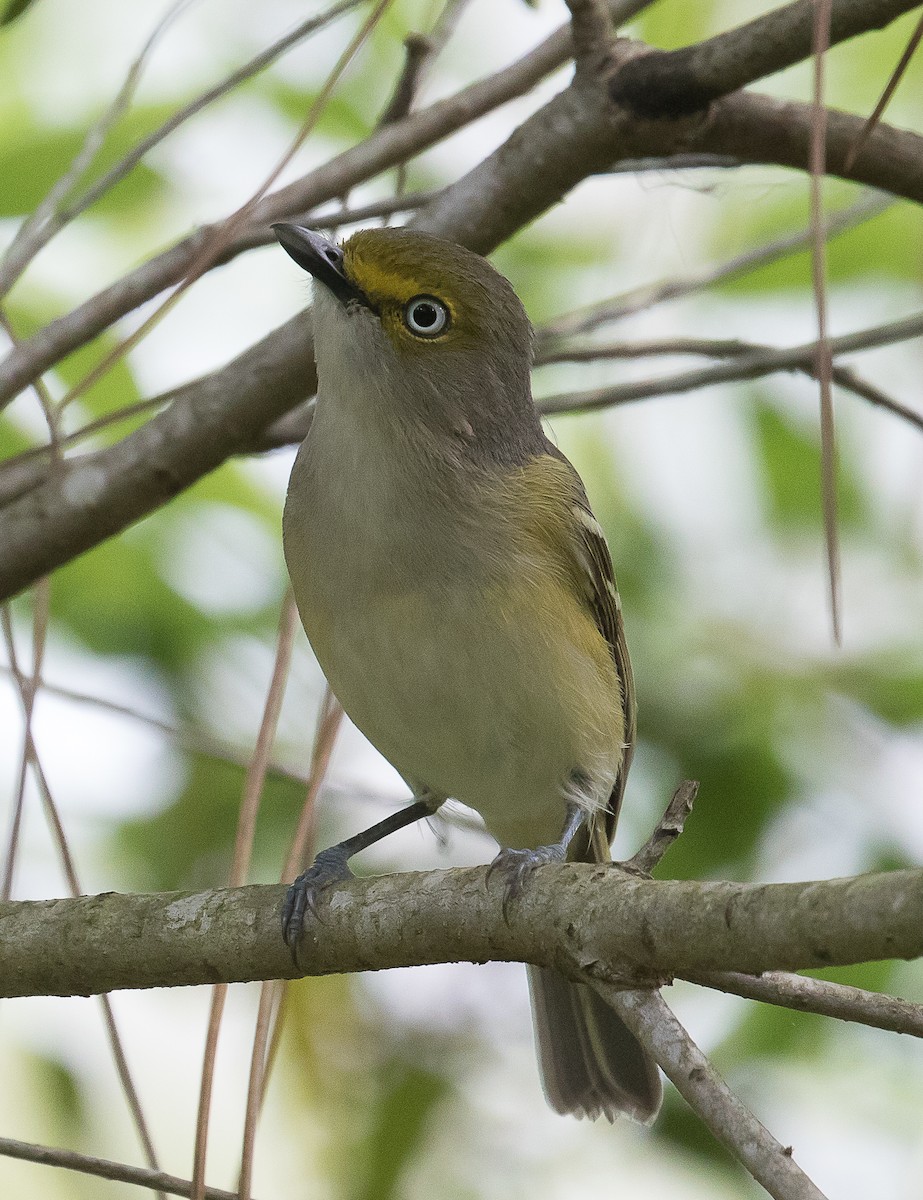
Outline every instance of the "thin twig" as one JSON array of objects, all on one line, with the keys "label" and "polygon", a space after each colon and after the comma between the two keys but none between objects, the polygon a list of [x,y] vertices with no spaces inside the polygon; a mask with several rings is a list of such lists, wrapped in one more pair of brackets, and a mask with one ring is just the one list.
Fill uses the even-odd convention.
[{"label": "thin twig", "polygon": [[641,874],[650,875],[674,841],[682,834],[687,819],[691,813],[699,786],[698,782],[686,779],[676,790],[660,821],[645,843],[633,856],[622,865]]},{"label": "thin twig", "polygon": [[[11,818],[0,897],[6,901],[12,896],[13,878],[25,804],[25,794],[33,744],[32,725],[35,702],[40,684],[46,643],[50,600],[50,581],[47,576],[36,582],[33,599],[32,676],[27,680],[17,668],[11,615],[8,604],[2,610],[3,629],[10,660],[10,668],[19,687],[23,705],[24,726],[16,795]],[[59,472],[62,459],[59,412],[42,378],[37,378],[32,386],[47,425],[49,440],[45,448],[50,456],[50,475]],[[13,345],[18,343],[17,334],[6,312],[0,308],[0,323]]]},{"label": "thin twig", "polygon": [[[128,718],[158,732],[175,741],[180,747],[193,753],[238,767],[246,767],[251,757],[200,729],[192,729],[157,718],[130,705],[51,683],[41,677],[38,684],[38,690],[69,701],[98,708],[111,714]],[[294,769],[278,762],[271,762],[267,769],[267,774],[304,786],[307,782],[307,777]],[[15,673],[11,667],[0,664],[0,673],[14,677]]]},{"label": "thin twig", "polygon": [[758,976],[733,972],[685,973],[683,978],[700,985],[771,1004],[916,1037],[923,1038],[923,1005],[847,985],[786,972],[768,972]]},{"label": "thin twig", "polygon": [[913,32],[872,113],[844,159],[844,171],[849,172],[862,148],[878,123],[905,73],[923,37],[923,16],[922,14]]},{"label": "thin twig", "polygon": [[[229,874],[229,886],[238,887],[244,884],[249,867],[258,811],[281,709],[291,659],[297,620],[297,611],[291,594],[287,593],[282,605],[274,664],[259,731],[245,780],[235,839],[232,864]],[[193,1200],[203,1200],[205,1185],[204,1179],[210,1111],[218,1040],[227,992],[227,984],[218,984],[212,992],[204,1055],[198,1107],[192,1178]]]},{"label": "thin twig", "polygon": [[66,223],[57,213],[58,206],[77,183],[97,154],[109,131],[130,105],[144,68],[157,42],[175,20],[195,0],[176,0],[157,24],[129,69],[125,79],[114,100],[89,130],[81,147],[67,171],[57,180],[45,198],[19,228],[0,265],[0,298],[4,297],[35,256]]},{"label": "thin twig", "polygon": [[[190,1198],[192,1193],[190,1181],[166,1173],[93,1157],[77,1152],[0,1137],[0,1156],[70,1170],[105,1179],[132,1184],[167,1194]],[[205,1190],[204,1200],[237,1200],[236,1193],[210,1187]]]},{"label": "thin twig", "polygon": [[[145,1155],[152,1170],[159,1170],[157,1157],[147,1123],[129,1067],[108,995],[100,995],[100,1000],[105,1025],[118,1076]],[[70,892],[76,898],[83,893],[57,805],[53,797],[28,724],[26,730],[26,752]],[[16,668],[16,653],[7,606],[0,609],[0,618],[10,664],[20,686],[18,690],[24,720],[29,712],[27,679]]]},{"label": "thin twig", "polygon": [[[538,330],[536,334],[536,347],[541,348],[560,338],[591,330],[607,322],[620,320],[664,302],[696,293],[714,285],[736,279],[811,247],[814,231],[810,226],[805,229],[779,237],[717,265],[710,265],[671,279],[640,287],[557,318]],[[896,204],[893,197],[871,190],[856,202],[830,217],[824,223],[824,235],[828,240],[880,215]]]},{"label": "thin twig", "polygon": [[337,83],[392,1],[379,0],[335,63],[311,105],[303,123],[292,142],[248,200],[217,226],[213,226],[198,248],[182,279],[156,309],[70,389],[60,402],[61,409],[85,393],[148,334],[176,305],[199,278],[222,259],[234,237],[254,215],[259,203],[292,160],[317,123]]},{"label": "thin twig", "polygon": [[409,34],[404,41],[405,56],[403,66],[392,94],[375,126],[379,128],[403,119],[409,114],[418,90],[424,65],[432,49],[431,39],[425,34]]},{"label": "thin twig", "polygon": [[[712,357],[741,358],[764,353],[775,354],[777,349],[767,345],[736,339],[677,338],[638,342],[557,344],[536,357],[536,366],[565,362],[587,362],[604,360],[683,355]],[[897,415],[923,431],[923,415],[898,401],[858,374],[854,369],[834,363],[831,377],[833,382],[873,404]],[[791,367],[814,378],[813,361]]]},{"label": "thin twig", "polygon": [[571,15],[571,27],[574,46],[574,59],[578,74],[593,78],[605,58],[613,38],[613,31],[605,9],[599,0],[565,0]]},{"label": "thin twig", "polygon": [[842,640],[841,597],[841,571],[837,506],[836,451],[832,382],[833,357],[828,334],[826,271],[826,238],[823,223],[823,183],[826,167],[827,112],[824,102],[826,53],[829,48],[833,0],[815,0],[812,39],[814,74],[813,120],[810,147],[810,194],[812,241],[812,280],[817,318],[816,377],[819,385],[821,453],[822,513],[827,562],[830,610],[834,643],[839,646]]},{"label": "thin twig", "polygon": [[691,1038],[658,992],[634,990],[619,991],[607,983],[592,979],[592,985],[613,1008],[652,1056],[690,1106],[712,1133],[767,1191],[776,1200],[825,1200],[824,1195],[795,1162],[791,1147],[782,1146],[731,1090]]},{"label": "thin twig", "polygon": [[[240,1200],[249,1200],[251,1187],[257,1122],[280,1040],[281,1023],[285,1010],[285,983],[281,981],[264,981],[261,988],[252,1052],[246,1106],[239,1184]],[[344,712],[328,686],[325,690],[312,750],[308,786],[298,824],[281,877],[283,883],[291,882],[300,866],[313,851],[318,796],[325,780]]]},{"label": "thin twig", "polygon": [[[405,40],[405,62],[391,98],[376,123],[376,129],[401,120],[411,112],[426,78],[437,58],[448,42],[463,12],[471,0],[447,0],[430,34],[410,34]],[[401,196],[405,191],[408,165],[405,161],[396,164],[395,197]]]},{"label": "thin twig", "polygon": [[[816,356],[816,342],[812,341],[795,347],[767,349],[707,367],[666,376],[542,398],[537,403],[540,411],[546,415],[567,411],[587,411],[652,397],[680,394],[715,384],[756,378],[779,371],[795,370],[813,373]],[[893,322],[829,339],[833,355],[853,353],[923,336],[923,314],[916,314]],[[892,401],[887,407],[918,425],[922,418]]]},{"label": "thin twig", "polygon": [[363,0],[341,0],[323,14],[307,19],[281,38],[171,115],[163,124],[140,141],[118,162],[90,187],[78,201],[62,210],[59,217],[62,226],[82,213],[125,177],[145,156],[184,123],[201,112],[207,107],[268,67],[290,49],[340,16],[357,7]]}]

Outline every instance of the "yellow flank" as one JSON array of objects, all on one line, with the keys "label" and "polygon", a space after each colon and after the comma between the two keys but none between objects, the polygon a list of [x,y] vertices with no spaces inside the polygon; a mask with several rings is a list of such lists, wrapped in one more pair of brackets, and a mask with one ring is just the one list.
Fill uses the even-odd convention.
[{"label": "yellow flank", "polygon": [[546,454],[538,457],[504,477],[503,485],[512,514],[512,528],[522,528],[538,547],[546,566],[556,567],[568,584],[579,606],[596,635],[601,647],[608,657],[609,651],[604,637],[597,627],[589,599],[589,580],[574,540],[574,505],[578,498],[571,469],[561,460]]}]

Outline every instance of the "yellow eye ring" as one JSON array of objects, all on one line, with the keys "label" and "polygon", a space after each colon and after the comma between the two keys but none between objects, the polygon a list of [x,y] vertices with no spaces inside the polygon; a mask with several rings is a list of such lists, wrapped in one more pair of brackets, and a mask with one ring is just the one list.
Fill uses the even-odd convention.
[{"label": "yellow eye ring", "polygon": [[405,326],[414,336],[422,338],[435,338],[444,332],[449,324],[449,311],[445,304],[433,296],[424,294],[411,298],[404,307],[403,318]]}]

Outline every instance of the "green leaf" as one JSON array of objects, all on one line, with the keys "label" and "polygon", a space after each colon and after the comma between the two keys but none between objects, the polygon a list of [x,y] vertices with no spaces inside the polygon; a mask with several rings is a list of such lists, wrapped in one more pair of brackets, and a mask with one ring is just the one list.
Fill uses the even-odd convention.
[{"label": "green leaf", "polygon": [[[0,115],[0,218],[21,216],[34,210],[60,178],[67,173],[84,143],[90,124],[60,128],[47,128],[36,124],[31,114],[23,108],[7,109]],[[115,164],[143,135],[159,125],[170,109],[160,106],[133,110],[122,119],[106,139],[89,170],[81,179],[83,187]],[[165,181],[156,169],[142,161],[100,200],[93,211],[117,211],[124,220],[125,210],[149,203],[164,193]],[[84,189],[78,185],[77,195]]]},{"label": "green leaf", "polygon": [[0,28],[7,26],[24,14],[37,0],[7,0],[9,1],[0,15]]},{"label": "green leaf", "polygon": [[418,1153],[430,1115],[450,1090],[447,1079],[427,1071],[399,1057],[383,1063],[380,1075],[382,1091],[374,1111],[364,1150],[366,1158],[364,1176],[351,1192],[353,1200],[389,1200],[399,1194],[398,1188],[404,1171]]},{"label": "green leaf", "polygon": [[[773,521],[785,528],[820,528],[822,516],[819,433],[808,434],[775,406],[760,401],[752,408],[755,428],[755,447],[762,465],[763,479],[768,495]],[[841,455],[837,475],[838,517],[841,529],[853,529],[864,525],[867,515],[867,504]]]},{"label": "green leaf", "polygon": [[656,1141],[661,1144],[661,1152],[670,1159],[681,1159],[691,1156],[698,1160],[697,1166],[711,1186],[723,1182],[725,1187],[720,1189],[709,1187],[705,1194],[735,1195],[741,1200],[765,1195],[732,1156],[717,1140],[699,1118],[671,1087],[665,1093],[663,1107],[653,1131]]},{"label": "green leaf", "polygon": [[[180,797],[162,812],[123,823],[114,835],[114,853],[126,856],[143,889],[168,890],[213,885],[226,878],[231,862],[235,830],[245,776],[244,768],[216,759],[200,757],[191,760],[188,779]],[[259,827],[254,852],[255,862],[268,868],[267,878],[277,878],[285,846],[292,836],[304,798],[303,785],[270,774],[264,786]],[[255,866],[253,877],[261,873]]]},{"label": "green leaf", "polygon": [[919,646],[910,646],[887,653],[867,662],[845,664],[831,669],[830,686],[859,701],[881,718],[897,726],[910,726],[923,720],[923,657]]}]

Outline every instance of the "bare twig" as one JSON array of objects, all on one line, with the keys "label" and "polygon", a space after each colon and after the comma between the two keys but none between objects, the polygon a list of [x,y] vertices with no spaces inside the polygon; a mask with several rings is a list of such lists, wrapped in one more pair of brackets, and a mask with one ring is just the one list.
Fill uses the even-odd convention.
[{"label": "bare twig", "polygon": [[878,102],[846,156],[844,167],[846,171],[850,170],[869,136],[879,122],[886,108],[898,86],[923,37],[923,16],[921,16]]},{"label": "bare twig", "polygon": [[888,995],[871,992],[864,989],[785,972],[768,972],[757,976],[730,972],[683,975],[693,983],[776,1005],[916,1037],[923,1037],[923,1006]]},{"label": "bare twig", "polygon": [[[31,676],[28,680],[18,668],[11,615],[8,605],[2,608],[2,622],[11,671],[19,689],[23,708],[24,725],[16,795],[12,811],[0,897],[7,901],[12,895],[13,878],[24,811],[26,785],[34,747],[32,724],[35,702],[40,683],[46,642],[50,599],[50,580],[46,577],[36,582],[33,599],[32,661]],[[39,377],[32,386],[48,428],[49,441],[46,448],[49,455],[52,472],[59,472],[62,457],[59,413],[43,380]],[[5,311],[0,308],[0,323],[13,345],[19,340]]]},{"label": "bare twig", "polygon": [[[166,1173],[93,1157],[73,1151],[49,1147],[0,1137],[0,1156],[61,1168],[109,1180],[128,1183],[171,1195],[191,1198],[191,1182]],[[205,1190],[204,1200],[237,1200],[237,1194],[210,1187]]]},{"label": "bare twig", "polygon": [[[259,731],[246,776],[235,838],[233,859],[229,875],[229,885],[237,888],[245,882],[252,852],[257,816],[284,695],[298,618],[293,597],[287,593],[282,605],[274,664]],[[227,984],[219,984],[213,989],[207,1030],[198,1108],[192,1179],[192,1200],[204,1200],[204,1180],[210,1110],[219,1031],[227,992]]]},{"label": "bare twig", "polygon": [[[159,732],[173,740],[182,748],[199,755],[239,767],[248,765],[251,756],[243,753],[204,730],[177,725],[153,716],[127,704],[51,683],[42,677],[38,683],[39,691],[76,703],[94,707],[117,716],[122,716]],[[305,775],[281,763],[271,761],[266,773],[296,784],[304,785],[308,781]],[[14,676],[13,668],[0,664],[0,674]]]},{"label": "bare twig", "polygon": [[[810,227],[777,238],[716,265],[705,266],[678,277],[643,286],[556,318],[536,331],[537,358],[560,338],[594,329],[605,323],[617,321],[670,300],[696,293],[714,285],[739,278],[811,247],[814,229]],[[828,240],[880,215],[895,204],[895,198],[871,191],[853,204],[826,219],[822,228]]]},{"label": "bare twig", "polygon": [[618,991],[608,984],[593,980],[593,986],[613,1008],[650,1053],[683,1097],[714,1135],[745,1167],[775,1200],[825,1200],[824,1195],[795,1162],[791,1147],[783,1147],[730,1089],[676,1018],[660,994],[654,991]]},{"label": "bare twig", "polygon": [[686,780],[678,787],[657,826],[644,844],[624,865],[628,868],[649,876],[661,860],[668,849],[682,833],[687,819],[691,813],[699,785],[696,781]]},{"label": "bare twig", "polygon": [[[54,843],[58,851],[67,885],[73,897],[79,897],[82,891],[70,848],[57,805],[53,797],[32,736],[29,718],[31,714],[30,693],[27,679],[16,668],[16,653],[7,605],[0,608],[0,617],[9,661],[19,686],[18,691],[25,724],[26,757],[33,773]],[[109,996],[102,993],[100,1000],[104,1022],[118,1077],[145,1155],[152,1170],[159,1170],[156,1153],[137,1090],[131,1075]]]},{"label": "bare twig", "polygon": [[98,152],[108,132],[130,105],[144,68],[156,44],[174,21],[195,0],[175,0],[156,26],[132,64],[118,93],[108,108],[88,132],[81,148],[68,169],[56,182],[34,213],[22,223],[0,264],[0,298],[4,297],[34,257],[66,223],[57,211],[61,202],[78,182]]},{"label": "bare twig", "polygon": [[127,154],[92,185],[77,201],[61,210],[59,217],[62,227],[86,210],[126,176],[148,153],[188,120],[197,115],[210,105],[265,69],[290,49],[337,18],[358,6],[363,0],[341,0],[324,13],[306,20],[212,87],[206,90],[172,115],[159,127],[140,141]]},{"label": "bare twig", "polygon": [[[365,141],[343,152],[299,181],[282,188],[266,198],[252,216],[252,224],[268,242],[268,224],[302,214],[347,192],[350,188],[415,155],[527,90],[566,61],[571,51],[569,28],[565,26],[515,63],[397,123],[379,129]],[[65,316],[57,319],[12,351],[0,366],[0,406],[13,397],[32,380],[68,353],[91,340],[110,325],[183,278],[216,226],[205,226],[92,297]],[[214,265],[231,260],[239,250],[249,248],[253,235],[246,229],[239,231],[238,241],[227,244]],[[622,0],[620,8],[628,13],[641,6],[640,0]]]},{"label": "bare twig", "polygon": [[[447,0],[431,34],[412,33],[404,40],[405,58],[402,70],[390,99],[379,117],[376,129],[404,119],[411,112],[424,81],[439,54],[449,40],[462,13],[470,0]],[[397,163],[394,192],[397,197],[405,192],[408,167],[406,162]]]},{"label": "bare twig", "polygon": [[[273,1049],[278,1047],[285,986],[283,981],[265,981],[261,987],[251,1058],[246,1107],[239,1185],[240,1200],[250,1200],[257,1123],[274,1059]],[[343,711],[328,685],[325,690],[312,750],[309,777],[305,800],[282,876],[282,882],[291,882],[300,865],[313,850],[317,799],[326,776],[343,715]],[[275,1023],[270,1019],[275,1012]]]},{"label": "bare twig", "polygon": [[823,183],[826,167],[827,111],[824,103],[826,54],[829,47],[833,0],[815,0],[812,45],[814,69],[813,117],[810,156],[810,194],[812,241],[812,279],[817,319],[817,335],[815,373],[819,386],[821,449],[821,482],[823,525],[826,549],[830,610],[834,643],[841,645],[841,573],[837,503],[836,450],[832,380],[832,353],[828,333],[826,276],[826,239],[823,223]]},{"label": "bare twig", "polygon": [[404,40],[405,58],[403,68],[390,98],[378,119],[377,128],[399,121],[409,114],[418,90],[423,67],[432,49],[432,43],[425,34],[411,34]]},{"label": "bare twig", "polygon": [[574,48],[574,58],[578,74],[593,78],[604,61],[613,37],[612,27],[604,7],[598,0],[565,0],[571,15],[571,25]]},{"label": "bare twig", "polygon": [[[564,343],[543,352],[537,358],[536,366],[560,362],[587,362],[603,360],[683,355],[745,359],[749,356],[777,352],[776,348],[739,339],[677,338],[635,342],[570,344]],[[861,376],[851,368],[834,363],[831,377],[833,382],[873,404],[893,413],[923,432],[923,415],[898,401]],[[792,368],[814,377],[814,363],[806,362]],[[640,386],[644,387],[647,381],[641,381]]]},{"label": "bare twig", "polygon": [[[755,378],[778,371],[798,370],[813,374],[817,343],[812,341],[792,348],[774,348],[736,357],[732,361],[672,375],[578,392],[547,397],[537,401],[540,411],[548,415],[558,412],[595,409],[635,401],[654,396],[676,395],[719,383]],[[836,355],[856,352],[923,336],[923,313],[890,323],[830,339],[831,351]],[[887,406],[902,416],[919,424],[921,418],[893,402]]]}]

